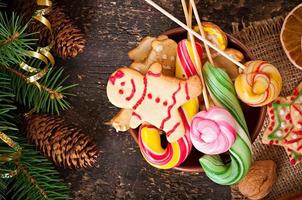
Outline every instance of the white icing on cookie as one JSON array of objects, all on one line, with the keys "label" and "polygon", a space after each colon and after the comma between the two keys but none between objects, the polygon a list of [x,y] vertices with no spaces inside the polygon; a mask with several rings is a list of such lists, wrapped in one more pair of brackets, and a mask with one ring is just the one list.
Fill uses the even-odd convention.
[{"label": "white icing on cookie", "polygon": [[297,111],[295,111],[294,114],[295,116],[299,116],[300,113]]},{"label": "white icing on cookie", "polygon": [[282,130],[281,132],[280,130],[276,132],[276,134],[278,137],[282,137],[283,133],[282,135]]},{"label": "white icing on cookie", "polygon": [[281,128],[283,128],[283,130],[286,126],[285,122],[282,122],[281,124]]}]

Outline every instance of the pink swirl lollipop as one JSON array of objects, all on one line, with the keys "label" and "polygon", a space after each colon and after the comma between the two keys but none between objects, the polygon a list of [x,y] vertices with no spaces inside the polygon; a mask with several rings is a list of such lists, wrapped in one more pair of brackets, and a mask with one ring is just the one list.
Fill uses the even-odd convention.
[{"label": "pink swirl lollipop", "polygon": [[190,132],[190,136],[193,144],[196,149],[203,153],[211,155],[224,153],[229,150],[234,143],[236,138],[236,134],[235,121],[231,114],[223,108],[216,107],[212,107],[206,111],[201,111],[193,118]]}]

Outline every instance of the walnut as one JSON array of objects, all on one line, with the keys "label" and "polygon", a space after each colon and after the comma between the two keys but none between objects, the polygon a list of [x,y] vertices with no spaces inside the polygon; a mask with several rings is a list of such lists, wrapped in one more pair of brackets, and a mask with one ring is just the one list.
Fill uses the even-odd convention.
[{"label": "walnut", "polygon": [[249,172],[245,178],[240,182],[238,186],[241,193],[247,197],[253,200],[257,200],[263,198],[270,193],[272,187],[275,182],[277,177],[276,172],[276,164],[271,160],[265,160],[263,161],[256,161],[252,166]]}]

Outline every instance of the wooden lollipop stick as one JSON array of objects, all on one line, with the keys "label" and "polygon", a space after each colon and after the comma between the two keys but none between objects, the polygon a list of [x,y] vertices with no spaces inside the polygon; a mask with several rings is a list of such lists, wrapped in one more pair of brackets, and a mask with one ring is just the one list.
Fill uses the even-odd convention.
[{"label": "wooden lollipop stick", "polygon": [[[182,1],[181,0],[182,4],[183,10],[188,10],[188,12],[184,12],[187,26],[190,28],[192,28],[192,7],[190,3],[189,5],[189,9],[187,9],[187,7],[186,2]],[[188,40],[190,40],[189,31],[188,33]]]},{"label": "wooden lollipop stick", "polygon": [[184,9],[184,13],[187,26],[189,27],[191,22],[190,21],[190,17],[189,17],[187,5],[185,0],[181,0],[183,11]]},{"label": "wooden lollipop stick", "polygon": [[[202,24],[200,19],[199,14],[197,10],[196,5],[194,0],[188,0],[190,1],[190,5],[192,6],[195,18],[197,22],[199,30],[200,30],[202,37],[206,38],[205,35]],[[207,44],[204,44],[205,46],[206,51],[207,55],[208,58],[211,64],[214,65],[214,64],[211,54],[210,50]]]},{"label": "wooden lollipop stick", "polygon": [[183,28],[192,34],[210,47],[217,51],[220,54],[233,63],[239,67],[244,70],[245,68],[245,66],[239,62],[234,59],[230,56],[221,50],[206,39],[187,26],[183,23],[161,7],[151,0],[145,0],[145,2],[146,2],[156,9],[169,18]]},{"label": "wooden lollipop stick", "polygon": [[188,25],[187,23],[188,27],[192,29],[192,13],[193,9],[192,11],[192,6],[189,2],[188,17],[189,15],[189,21]]},{"label": "wooden lollipop stick", "polygon": [[[188,21],[187,26],[192,29],[192,7],[189,3],[188,16]],[[188,35],[188,39],[190,39],[190,33],[188,32],[187,31]]]},{"label": "wooden lollipop stick", "polygon": [[[207,93],[205,82],[203,77],[202,70],[201,61],[200,61],[198,53],[196,47],[195,43],[195,39],[192,33],[188,32],[191,44],[193,51],[193,55],[195,63],[196,68],[197,68],[196,70],[201,80],[202,86],[202,91],[205,104],[206,110],[210,109],[209,108],[209,99]],[[191,18],[189,15],[186,3],[186,0],[181,0],[183,9],[185,16],[187,22],[191,22],[192,23],[192,20],[189,19],[192,18],[192,11],[191,14]],[[189,27],[193,24],[188,24]]]}]

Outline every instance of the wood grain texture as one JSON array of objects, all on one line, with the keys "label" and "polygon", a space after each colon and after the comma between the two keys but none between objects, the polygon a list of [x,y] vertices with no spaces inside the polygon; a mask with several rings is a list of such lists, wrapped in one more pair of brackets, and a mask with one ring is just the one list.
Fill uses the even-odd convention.
[{"label": "wood grain texture", "polygon": [[[150,7],[141,0],[79,0],[75,1],[65,0],[57,1],[85,32],[87,41],[85,52],[75,59],[65,61],[57,59],[57,63],[65,67],[67,73],[71,75],[70,82],[80,83],[74,91],[78,96],[71,99],[72,109],[64,113],[64,117],[69,121],[81,127],[95,138],[101,151],[101,155],[95,168],[82,171],[61,171],[73,192],[75,199],[210,199],[231,199],[229,187],[220,186],[212,182],[203,174],[190,174],[169,170],[165,171],[152,168],[144,161],[136,144],[128,133],[117,133],[111,128],[104,125],[117,111],[108,101],[106,96],[105,87],[109,74],[119,67],[130,63],[127,56],[127,52],[136,45],[139,40],[148,35],[155,36],[168,29],[176,27],[174,23]],[[232,22],[247,22],[284,14],[300,2],[300,0],[277,0],[273,1],[253,0],[236,0],[232,1],[212,0],[203,0],[198,2],[198,7],[203,20],[210,20],[220,25],[225,30],[230,31]],[[176,16],[184,20],[179,0],[156,0],[161,5]]]}]

